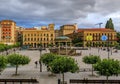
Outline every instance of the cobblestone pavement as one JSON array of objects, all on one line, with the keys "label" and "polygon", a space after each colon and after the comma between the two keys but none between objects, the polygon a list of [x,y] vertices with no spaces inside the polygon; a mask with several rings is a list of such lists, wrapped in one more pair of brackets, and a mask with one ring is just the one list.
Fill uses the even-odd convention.
[{"label": "cobblestone pavement", "polygon": [[[30,57],[31,58],[31,62],[27,65],[23,66],[19,66],[18,70],[18,74],[20,75],[14,76],[15,71],[15,67],[9,67],[4,70],[0,76],[0,78],[36,78],[39,82],[39,84],[58,84],[57,81],[59,77],[61,79],[62,78],[61,74],[58,74],[53,76],[49,75],[52,73],[48,72],[47,72],[46,68],[43,64],[43,72],[40,72],[39,69],[39,64],[36,69],[35,64],[34,62],[39,60],[40,56],[40,52],[36,50],[31,50],[33,51],[27,50],[23,50],[21,51],[16,51],[16,53],[22,54]],[[99,56],[103,59],[104,58],[108,58],[108,52],[106,51],[100,50],[99,53],[97,48],[91,48],[93,49],[86,50],[78,50],[75,52],[80,52],[82,51],[82,55],[80,56],[72,56],[77,62],[80,68],[81,69],[86,68],[90,69],[91,67],[91,65],[88,65],[82,62],[82,58],[87,55],[91,54],[96,55],[101,55]],[[104,76],[100,76],[95,73],[94,72],[95,76],[93,77],[89,76],[91,75],[91,71],[87,71],[89,72],[84,72],[68,73],[70,72],[66,73],[65,74],[65,79],[67,82],[69,84],[69,79],[81,79],[85,78],[92,79],[103,79],[107,78]],[[117,52],[119,53],[114,53],[113,51],[112,56],[110,51],[109,55],[111,59],[112,58],[120,60],[120,51]],[[117,76],[111,76],[113,77],[109,77],[109,79],[120,79],[120,76],[116,77]],[[42,54],[44,53],[48,53],[49,51],[44,50],[43,52],[42,50]]]}]

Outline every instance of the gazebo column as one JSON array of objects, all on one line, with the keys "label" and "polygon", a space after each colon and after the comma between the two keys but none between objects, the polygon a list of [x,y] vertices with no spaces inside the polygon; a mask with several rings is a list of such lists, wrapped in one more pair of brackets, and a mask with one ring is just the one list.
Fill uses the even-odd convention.
[{"label": "gazebo column", "polygon": [[60,54],[60,41],[58,41],[59,46],[58,51],[59,56]]},{"label": "gazebo column", "polygon": [[66,56],[67,54],[67,40],[65,44],[66,44]]},{"label": "gazebo column", "polygon": [[70,49],[72,47],[72,43],[70,41]]}]

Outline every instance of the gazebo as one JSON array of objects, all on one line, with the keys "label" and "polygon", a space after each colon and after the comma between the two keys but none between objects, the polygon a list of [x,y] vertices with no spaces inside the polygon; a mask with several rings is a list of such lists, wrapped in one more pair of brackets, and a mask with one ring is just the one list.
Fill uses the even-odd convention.
[{"label": "gazebo", "polygon": [[65,48],[66,50],[66,54],[67,56],[67,51],[68,45],[70,48],[72,43],[70,42],[72,41],[69,37],[65,36],[58,36],[60,37],[56,37],[55,40],[55,45],[58,47],[59,51],[59,55],[60,53],[60,48]]},{"label": "gazebo", "polygon": [[72,43],[71,44],[71,39],[69,37],[65,36],[60,36],[55,38],[55,42],[56,46],[58,44],[61,46],[62,43],[62,46],[66,46],[67,45],[68,47],[68,43],[70,47]]}]

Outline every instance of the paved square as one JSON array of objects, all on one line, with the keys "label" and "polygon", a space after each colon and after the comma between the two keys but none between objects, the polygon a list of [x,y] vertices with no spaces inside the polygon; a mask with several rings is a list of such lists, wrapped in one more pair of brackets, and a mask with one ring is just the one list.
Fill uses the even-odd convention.
[{"label": "paved square", "polygon": [[[0,78],[36,78],[39,82],[39,84],[57,84],[57,82],[58,78],[62,78],[60,74],[58,74],[55,76],[50,76],[51,73],[49,72],[47,72],[46,68],[43,64],[43,72],[39,72],[39,66],[38,64],[37,69],[34,62],[37,61],[39,61],[40,56],[40,52],[37,50],[24,50],[20,51],[16,51],[16,53],[17,53],[28,56],[31,58],[31,62],[27,65],[23,66],[19,66],[18,70],[18,74],[20,75],[16,76],[12,75],[15,73],[15,67],[8,67],[4,70],[0,76]],[[106,51],[100,50],[99,53],[97,48],[92,48],[88,50],[78,50],[75,52],[82,52],[82,55],[80,56],[72,56],[77,62],[80,68],[80,69],[85,68],[91,68],[91,65],[86,64],[82,62],[82,58],[87,55],[91,54],[96,55],[101,55],[99,56],[103,59],[104,58],[108,58],[108,52]],[[68,83],[69,84],[69,79],[81,79],[86,78],[91,79],[95,78],[93,79],[104,79],[107,77],[103,76],[98,76],[96,73],[96,77],[91,77],[90,74],[91,76],[91,71],[89,72],[84,72],[68,73],[70,72],[66,73],[65,74],[65,79]],[[120,60],[120,52],[119,50],[116,54],[114,51],[113,49],[112,54],[111,56],[111,52],[109,52],[110,56],[109,54],[110,58],[112,58]],[[117,76],[111,76],[113,77],[109,77],[109,79],[120,79],[120,76],[116,77]],[[47,51],[45,50],[42,51],[42,54],[46,53],[50,53],[49,52],[48,48]]]}]

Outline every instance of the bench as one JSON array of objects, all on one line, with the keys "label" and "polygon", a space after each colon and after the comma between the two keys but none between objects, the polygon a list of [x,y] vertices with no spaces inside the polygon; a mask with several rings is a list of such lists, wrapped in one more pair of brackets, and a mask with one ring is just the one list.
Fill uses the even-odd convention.
[{"label": "bench", "polygon": [[86,83],[90,84],[88,83],[92,84],[97,83],[97,84],[101,84],[102,82],[102,84],[106,83],[110,84],[114,83],[115,84],[120,84],[120,80],[107,80],[109,81],[105,80],[96,80],[92,79],[94,80],[88,80],[87,78],[85,79],[81,80],[83,79],[70,79],[70,84],[76,83],[74,84],[79,83]]},{"label": "bench", "polygon": [[11,82],[14,84],[14,82],[17,82],[21,84],[24,83],[40,83],[36,80],[38,79],[0,79],[0,82],[4,82],[4,84],[8,84],[7,83],[9,84]]}]

